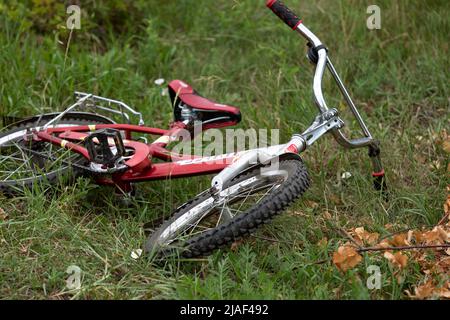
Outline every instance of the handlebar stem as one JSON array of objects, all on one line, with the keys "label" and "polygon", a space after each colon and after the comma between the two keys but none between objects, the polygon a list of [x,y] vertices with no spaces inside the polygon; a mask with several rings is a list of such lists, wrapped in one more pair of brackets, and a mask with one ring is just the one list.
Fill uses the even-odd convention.
[{"label": "handlebar stem", "polygon": [[[327,112],[329,109],[324,98],[322,90],[322,80],[324,72],[327,62],[327,53],[325,48],[318,50],[318,60],[313,82],[314,99],[317,106],[322,113]],[[297,26],[296,31],[306,38],[313,47],[317,47],[323,44],[318,37],[312,32],[302,23]]]},{"label": "handlebar stem", "polygon": [[296,27],[295,31],[296,31],[302,35],[305,38],[315,47],[322,45],[322,43],[319,38],[302,23],[301,23]]},{"label": "handlebar stem", "polygon": [[[341,131],[337,127],[331,131],[337,142],[343,146],[349,148],[357,148],[367,146],[372,144],[373,140],[371,135],[348,92],[328,56],[327,50],[322,47],[317,51],[318,59],[314,76],[313,83],[314,102],[321,113],[325,113],[329,111],[326,101],[323,94],[322,85],[322,81],[325,69],[327,67],[338,86],[353,114],[357,120],[365,137],[357,139],[347,139]],[[312,47],[317,47],[323,45],[319,38],[312,33],[304,24],[300,23],[295,30],[308,40]]]},{"label": "handlebar stem", "polygon": [[326,113],[329,109],[326,103],[325,99],[323,95],[322,84],[322,80],[324,73],[327,61],[327,54],[326,49],[320,49],[318,52],[318,60],[313,81],[313,85],[314,99],[315,103],[321,112],[322,113]]}]

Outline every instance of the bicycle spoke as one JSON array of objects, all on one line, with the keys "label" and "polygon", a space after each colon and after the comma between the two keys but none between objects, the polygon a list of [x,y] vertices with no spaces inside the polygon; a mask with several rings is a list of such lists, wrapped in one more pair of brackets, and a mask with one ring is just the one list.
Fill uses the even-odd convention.
[{"label": "bicycle spoke", "polygon": [[246,201],[247,201],[248,197],[253,190],[254,188],[254,186],[252,186],[252,187],[247,194],[245,198],[242,202],[238,209],[239,212],[240,209]]},{"label": "bicycle spoke", "polygon": [[[228,206],[224,206],[222,209],[223,212],[222,213],[221,217],[223,217],[225,222],[231,221],[234,217],[234,216],[231,211],[232,209]],[[218,224],[220,224],[221,220],[222,219],[218,220]]]},{"label": "bicycle spoke", "polygon": [[266,191],[264,195],[260,197],[260,199],[255,203],[259,203],[261,200],[262,199],[273,190],[276,185],[277,184],[273,184],[270,188],[270,189]]},{"label": "bicycle spoke", "polygon": [[17,160],[21,161],[23,159],[15,157],[16,153],[18,156],[19,152],[20,151],[17,151],[11,155],[5,155],[3,156],[2,154],[0,164],[4,163],[5,161],[9,159],[10,160]]},{"label": "bicycle spoke", "polygon": [[25,161],[23,164],[18,167],[12,172],[4,179],[6,181],[11,177],[22,167],[26,165]]}]

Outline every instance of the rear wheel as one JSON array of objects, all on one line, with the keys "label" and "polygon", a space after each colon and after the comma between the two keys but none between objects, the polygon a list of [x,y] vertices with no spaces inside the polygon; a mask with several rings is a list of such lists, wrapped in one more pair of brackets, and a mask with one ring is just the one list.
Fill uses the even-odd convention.
[{"label": "rear wheel", "polygon": [[[35,183],[46,181],[53,183],[62,177],[68,176],[70,172],[77,174],[76,168],[72,169],[73,164],[81,164],[85,161],[82,156],[76,153],[43,141],[38,142],[24,138],[34,129],[38,129],[47,123],[54,115],[49,116],[45,115],[21,121],[11,126],[2,132],[0,132],[0,192],[10,196],[21,192],[26,188],[31,188]],[[111,123],[105,118],[93,114],[83,113],[71,114],[69,113],[60,120],[56,126],[73,126],[106,123]]]},{"label": "rear wheel", "polygon": [[254,169],[235,178],[223,191],[215,194],[209,190],[199,195],[189,202],[177,209],[171,218],[160,226],[148,239],[145,245],[145,252],[165,257],[174,254],[189,258],[208,255],[218,248],[230,244],[237,239],[254,231],[259,226],[267,222],[275,215],[281,212],[307,190],[309,186],[309,178],[303,162],[299,160],[281,160],[277,168],[266,167]]}]

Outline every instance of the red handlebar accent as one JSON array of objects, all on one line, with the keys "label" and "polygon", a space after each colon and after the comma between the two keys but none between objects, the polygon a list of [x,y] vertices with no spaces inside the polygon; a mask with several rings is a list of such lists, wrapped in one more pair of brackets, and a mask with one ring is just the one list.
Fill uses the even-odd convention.
[{"label": "red handlebar accent", "polygon": [[385,175],[384,168],[382,171],[378,172],[373,172],[372,175],[374,177],[378,177],[383,176]]},{"label": "red handlebar accent", "polygon": [[294,13],[280,1],[278,0],[267,0],[265,5],[269,8],[282,20],[291,28],[294,30],[303,22],[299,19],[295,13]]}]

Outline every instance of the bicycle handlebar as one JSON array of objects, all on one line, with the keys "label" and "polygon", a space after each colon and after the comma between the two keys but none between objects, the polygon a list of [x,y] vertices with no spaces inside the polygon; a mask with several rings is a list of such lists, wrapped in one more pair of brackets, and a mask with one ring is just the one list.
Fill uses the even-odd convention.
[{"label": "bicycle handlebar", "polygon": [[269,8],[282,20],[290,27],[294,30],[298,32],[310,43],[312,47],[318,48],[317,53],[318,59],[314,76],[313,84],[314,100],[321,113],[327,112],[329,110],[323,95],[322,86],[322,80],[326,66],[329,69],[335,79],[347,102],[359,123],[364,133],[365,137],[360,139],[347,139],[339,129],[332,130],[333,135],[340,144],[350,148],[355,148],[368,145],[372,143],[372,138],[369,131],[365,125],[355,106],[332,64],[328,57],[327,50],[318,37],[306,27],[298,17],[288,7],[278,0],[267,0],[265,5]]},{"label": "bicycle handlebar", "polygon": [[298,18],[296,14],[291,11],[288,7],[284,5],[281,1],[277,0],[267,0],[265,5],[269,8],[282,20],[291,28],[294,30],[298,27],[298,25],[302,23],[302,20]]}]

